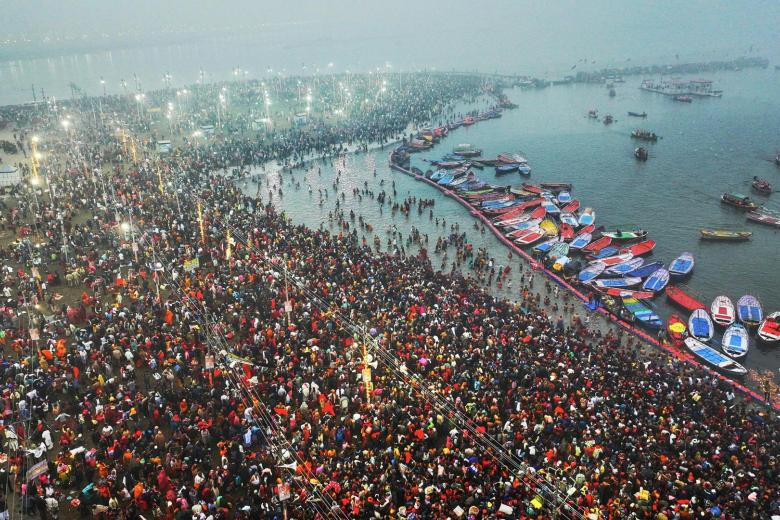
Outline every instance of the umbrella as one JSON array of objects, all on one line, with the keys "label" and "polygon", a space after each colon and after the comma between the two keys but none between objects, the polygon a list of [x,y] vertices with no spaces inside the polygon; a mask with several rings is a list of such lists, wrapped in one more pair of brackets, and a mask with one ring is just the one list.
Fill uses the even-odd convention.
[{"label": "umbrella", "polygon": [[669,330],[672,332],[680,334],[684,332],[686,328],[685,324],[681,322],[675,322],[669,326]]}]

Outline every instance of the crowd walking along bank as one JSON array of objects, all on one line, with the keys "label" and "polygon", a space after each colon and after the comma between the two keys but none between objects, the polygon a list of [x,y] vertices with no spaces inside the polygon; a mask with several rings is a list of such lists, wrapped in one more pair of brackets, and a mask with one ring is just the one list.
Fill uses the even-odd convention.
[{"label": "crowd walking along bank", "polygon": [[[499,106],[510,104],[478,75],[417,74],[288,79],[273,85],[250,82],[199,86],[187,92],[175,124],[189,129],[184,139],[171,122],[165,140],[143,104],[163,107],[177,91],[115,96],[90,99],[3,108],[0,113],[21,153],[14,156],[24,182],[12,186],[3,206],[4,303],[2,321],[3,434],[1,507],[6,517],[33,513],[101,518],[571,518],[769,518],[780,513],[777,451],[778,427],[775,409],[738,397],[726,380],[663,350],[641,350],[630,337],[590,327],[585,320],[552,320],[529,274],[516,301],[493,296],[472,279],[434,269],[425,254],[378,253],[359,240],[357,230],[334,233],[294,224],[265,200],[242,193],[231,175],[274,162],[292,168],[311,156],[334,158],[351,149],[395,141],[408,127],[437,121],[445,107],[491,94]],[[479,161],[499,175],[532,175],[529,161],[518,153],[505,153],[488,163],[474,146],[458,146],[428,175],[409,166],[408,152],[429,147],[456,126],[438,124],[392,151],[393,166],[457,196],[509,243],[536,248],[534,264],[569,288],[588,292],[590,305],[652,329],[664,324],[645,303],[649,295],[671,290],[668,281],[691,274],[695,259],[683,253],[666,267],[643,260],[655,243],[640,229],[598,229],[595,208],[583,207],[566,183],[528,184],[502,191],[479,179],[472,169]],[[735,320],[771,340],[774,329],[754,299],[740,298],[735,309],[725,296],[711,317],[728,328],[722,353],[711,345],[710,314],[694,309],[687,339],[685,319],[669,320],[669,329],[695,355],[733,375],[747,343]],[[235,107],[258,98],[280,98],[289,112],[271,112],[278,125],[253,131],[253,117]],[[300,124],[298,103],[313,105],[301,83],[310,83],[320,103]],[[462,126],[501,116],[498,108],[463,117]],[[680,304],[698,308],[678,292]],[[233,99],[230,110],[218,96]]]}]

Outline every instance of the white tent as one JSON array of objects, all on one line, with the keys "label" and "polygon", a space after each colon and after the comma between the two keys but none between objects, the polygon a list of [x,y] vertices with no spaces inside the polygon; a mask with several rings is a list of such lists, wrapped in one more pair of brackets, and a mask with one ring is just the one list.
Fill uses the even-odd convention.
[{"label": "white tent", "polygon": [[15,185],[21,182],[21,175],[16,167],[9,165],[5,165],[0,168],[0,187],[4,187],[11,186]]}]

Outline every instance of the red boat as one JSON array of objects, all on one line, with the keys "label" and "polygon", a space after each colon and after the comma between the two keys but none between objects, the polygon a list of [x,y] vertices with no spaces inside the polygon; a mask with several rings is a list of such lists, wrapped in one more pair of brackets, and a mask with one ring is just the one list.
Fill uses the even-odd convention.
[{"label": "red boat", "polygon": [[595,230],[595,226],[591,224],[592,225],[589,225],[579,229],[578,234],[578,235],[587,233],[591,233]]},{"label": "red boat", "polygon": [[582,249],[587,253],[593,254],[597,253],[602,249],[610,245],[612,241],[611,237],[603,237],[590,243]]},{"label": "red boat", "polygon": [[544,207],[540,206],[531,211],[530,216],[533,219],[539,218],[543,218],[546,214],[546,210]]},{"label": "red boat", "polygon": [[606,288],[606,290],[602,291],[611,296],[620,297],[632,297],[638,299],[650,299],[654,297],[655,293],[646,291],[625,289],[623,288]]},{"label": "red boat", "polygon": [[537,186],[527,183],[523,183],[522,186],[523,190],[527,191],[528,192],[537,194],[541,194],[545,192],[545,190]]},{"label": "red boat", "polygon": [[780,227],[780,217],[764,212],[752,211],[747,214],[747,218],[752,221],[766,225],[776,227]]},{"label": "red boat", "polygon": [[574,213],[580,207],[580,203],[579,201],[575,199],[570,202],[561,208],[561,212],[564,213]]},{"label": "red boat", "polygon": [[692,312],[698,309],[707,309],[704,304],[685,292],[680,288],[676,286],[668,285],[665,290],[666,295],[669,300],[689,312]]},{"label": "red boat", "polygon": [[671,314],[667,321],[667,331],[672,344],[676,346],[681,346],[685,338],[686,324],[677,314]]},{"label": "red boat", "polygon": [[571,225],[564,223],[560,225],[560,231],[559,233],[562,240],[568,240],[574,237],[575,232]]},{"label": "red boat", "polygon": [[652,240],[646,240],[622,249],[621,248],[620,253],[631,252],[635,258],[636,257],[646,254],[652,251],[656,245],[656,241]]}]

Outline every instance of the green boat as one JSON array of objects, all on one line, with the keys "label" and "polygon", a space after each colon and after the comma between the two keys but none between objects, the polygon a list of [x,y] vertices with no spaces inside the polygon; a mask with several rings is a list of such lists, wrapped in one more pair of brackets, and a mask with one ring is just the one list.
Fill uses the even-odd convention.
[{"label": "green boat", "polygon": [[642,239],[647,236],[647,231],[639,229],[628,231],[622,231],[618,229],[618,230],[611,232],[603,232],[602,235],[604,237],[608,237],[614,240],[629,240]]}]

